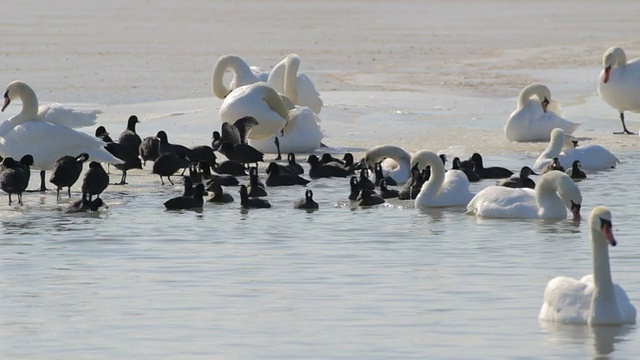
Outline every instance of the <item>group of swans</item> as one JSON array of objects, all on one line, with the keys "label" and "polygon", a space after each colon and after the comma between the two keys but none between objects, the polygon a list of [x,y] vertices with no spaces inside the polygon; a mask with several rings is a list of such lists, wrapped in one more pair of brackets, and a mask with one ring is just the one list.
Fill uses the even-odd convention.
[{"label": "group of swans", "polygon": [[[259,123],[248,135],[250,145],[263,152],[271,153],[290,152],[311,152],[320,147],[323,136],[319,124],[320,120],[317,114],[321,110],[322,102],[312,82],[306,75],[298,73],[300,59],[296,54],[290,54],[273,69],[269,75],[267,83],[263,82],[240,57],[233,55],[220,56],[214,67],[212,78],[213,93],[219,98],[224,99],[219,111],[220,121],[232,123],[239,118],[250,116],[256,119]],[[233,76],[229,88],[224,85],[223,78],[226,70],[231,70]]]},{"label": "group of swans", "polygon": [[122,162],[109,153],[100,139],[75,130],[72,128],[94,125],[96,120],[96,112],[85,113],[67,109],[58,104],[43,106],[39,108],[36,95],[30,86],[21,81],[12,81],[6,88],[2,112],[8,107],[10,103],[19,99],[23,103],[21,112],[0,124],[0,155],[4,157],[10,157],[18,159],[27,154],[31,154],[34,159],[33,168],[41,170],[41,190],[45,189],[44,175],[45,170],[51,170],[58,159],[67,155],[76,156],[81,153],[87,153],[91,160],[116,164]]},{"label": "group of swans", "polygon": [[[561,127],[567,134],[571,134],[582,124],[571,122],[562,118],[560,109],[551,98],[550,90],[542,84],[532,84],[527,86],[521,91],[517,101],[517,108],[510,116],[504,128],[504,134],[509,141],[523,142],[544,141],[549,140],[549,135],[552,129]],[[611,47],[604,52],[602,62],[603,70],[600,72],[597,89],[602,100],[618,111],[622,125],[624,131],[615,134],[634,134],[626,128],[624,111],[640,112],[640,58],[633,59],[628,62],[624,50],[619,47]]]}]

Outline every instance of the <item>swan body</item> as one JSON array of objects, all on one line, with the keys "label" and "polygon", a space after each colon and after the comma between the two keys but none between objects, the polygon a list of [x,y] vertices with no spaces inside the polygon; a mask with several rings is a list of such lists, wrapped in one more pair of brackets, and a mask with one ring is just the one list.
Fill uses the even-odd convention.
[{"label": "swan body", "polygon": [[423,150],[416,153],[412,156],[410,161],[411,167],[416,165],[420,170],[430,165],[431,171],[430,178],[423,184],[420,191],[415,200],[416,207],[422,207],[426,206],[431,207],[466,206],[474,196],[469,190],[469,182],[465,173],[459,170],[452,170],[445,172],[444,164],[439,156],[432,151]]},{"label": "swan body", "polygon": [[411,155],[402,148],[392,145],[379,145],[368,150],[365,155],[365,163],[371,168],[375,168],[375,164],[387,158],[392,159],[397,165],[397,167],[393,169],[383,167],[383,173],[384,177],[391,177],[398,185],[407,182],[411,177]]},{"label": "swan body", "polygon": [[602,100],[619,112],[621,121],[623,126],[623,133],[630,133],[626,128],[624,120],[624,111],[640,112],[640,58],[638,58],[628,61],[624,50],[618,47],[610,47],[603,55],[603,70],[599,73],[598,92]]},{"label": "swan body", "polygon": [[579,217],[579,212],[582,201],[582,196],[580,190],[570,177],[564,173],[557,171],[552,171],[541,176],[534,189],[524,188],[511,188],[500,186],[490,186],[482,190],[472,198],[467,207],[468,213],[479,217],[500,218],[567,218],[566,209],[570,209],[575,217]]},{"label": "swan body", "polygon": [[[222,55],[215,63],[212,74],[212,86],[213,92],[219,99],[224,99],[234,90],[239,87],[259,82],[263,82],[266,81],[265,76],[261,70],[255,67],[250,67],[243,59],[236,55]],[[229,87],[224,84],[224,75],[227,70],[231,70],[233,74]]]},{"label": "swan body", "polygon": [[232,124],[237,120],[247,116],[255,118],[258,122],[247,135],[247,138],[251,140],[265,140],[270,138],[283,129],[287,123],[289,116],[281,98],[275,90],[265,83],[255,83],[249,85],[241,86],[233,91],[226,97],[221,106],[219,111],[220,121]]},{"label": "swan body", "polygon": [[[91,160],[117,164],[123,162],[110,154],[104,147],[104,142],[97,138],[75,130],[65,125],[78,125],[91,122],[85,114],[73,120],[52,120],[57,117],[47,117],[56,112],[60,114],[70,114],[74,112],[51,108],[44,113],[38,111],[38,102],[35,93],[27,84],[20,81],[14,81],[9,84],[5,93],[5,107],[10,102],[18,98],[22,100],[23,107],[20,113],[0,125],[0,155],[7,157],[21,158],[25,154],[33,154],[34,162],[33,167],[42,170],[51,170],[58,159],[66,155],[72,154],[87,153]],[[45,120],[49,118],[56,123]]]},{"label": "swan body", "polygon": [[589,218],[590,238],[592,247],[593,265],[593,273],[585,276],[578,280],[562,276],[554,278],[548,283],[544,292],[544,300],[539,315],[539,319],[545,321],[576,324],[603,325],[612,325],[633,324],[636,320],[636,310],[623,289],[612,281],[609,262],[608,245],[615,246],[617,243],[613,235],[610,210],[603,206],[599,206],[593,209]]},{"label": "swan body", "polygon": [[302,73],[298,73],[301,60],[296,54],[290,54],[274,67],[270,73],[268,79],[268,83],[278,92],[285,95],[291,100],[294,105],[305,106],[310,108],[314,113],[318,114],[323,106],[323,102],[313,83],[309,77]]},{"label": "swan body", "polygon": [[523,142],[540,141],[548,141],[550,138],[550,132],[555,128],[562,128],[567,134],[571,134],[582,124],[571,122],[562,118],[558,111],[547,107],[551,101],[551,94],[549,89],[545,85],[539,84],[531,84],[524,88],[520,93],[517,103],[517,108],[510,116],[505,126],[504,131],[506,138],[511,141]]},{"label": "swan body", "polygon": [[[286,126],[282,131],[283,135],[278,134],[281,152],[290,153],[309,153],[314,151],[320,147],[323,135],[319,125],[320,119],[313,111],[307,107],[297,107],[288,111],[287,116],[288,120]],[[274,136],[265,140],[250,140],[249,144],[264,153],[276,153],[277,151],[274,141]]]},{"label": "swan body", "polygon": [[580,161],[582,168],[585,170],[597,171],[615,168],[619,162],[618,158],[604,147],[595,144],[583,145],[576,147],[565,147],[566,139],[564,130],[557,128],[551,131],[551,137],[549,145],[538,157],[534,165],[534,170],[541,170],[548,164],[553,162],[553,158],[557,157],[560,163],[567,166],[576,160]]}]

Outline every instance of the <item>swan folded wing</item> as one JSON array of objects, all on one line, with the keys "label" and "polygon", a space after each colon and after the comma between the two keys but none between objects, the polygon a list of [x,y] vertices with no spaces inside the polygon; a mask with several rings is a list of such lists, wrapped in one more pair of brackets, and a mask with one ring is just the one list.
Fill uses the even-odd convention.
[{"label": "swan folded wing", "polygon": [[50,123],[62,125],[73,128],[77,128],[95,125],[97,118],[97,114],[101,113],[101,111],[97,109],[81,111],[74,109],[69,109],[58,103],[52,103],[54,104],[43,105],[38,108],[38,118]]},{"label": "swan folded wing", "polygon": [[[30,153],[37,153],[29,148],[42,146],[51,157],[59,158],[66,155],[75,156],[82,152],[87,152],[92,160],[117,164],[123,162],[109,153],[104,147],[105,143],[98,138],[75,130],[65,126],[44,122],[29,122],[16,126],[14,129],[6,138],[14,144],[20,144],[25,154]],[[37,157],[34,162],[38,163]]]},{"label": "swan folded wing", "polygon": [[594,287],[591,275],[587,275],[579,281],[571,278],[561,276],[551,279],[545,288],[543,305],[539,315],[539,320],[572,324],[587,324],[589,316]]},{"label": "swan folded wing", "polygon": [[[629,299],[625,291],[622,287],[615,283],[613,283],[614,291],[616,299],[621,316],[624,323],[635,323],[636,316],[637,314],[636,309]],[[589,274],[584,276],[580,281],[581,282],[587,284],[588,286],[593,287],[593,275]],[[592,293],[589,293],[590,298]]]},{"label": "swan folded wing", "polygon": [[469,182],[467,176],[461,170],[450,170],[445,173],[445,179],[440,190],[440,194],[446,194],[447,202],[450,205],[462,205],[466,206],[473,197],[474,196],[469,190]]},{"label": "swan folded wing", "polygon": [[472,198],[467,206],[468,213],[481,217],[508,218],[538,218],[538,207],[535,198],[535,190],[526,188],[509,188],[498,186],[489,186],[481,191]]}]

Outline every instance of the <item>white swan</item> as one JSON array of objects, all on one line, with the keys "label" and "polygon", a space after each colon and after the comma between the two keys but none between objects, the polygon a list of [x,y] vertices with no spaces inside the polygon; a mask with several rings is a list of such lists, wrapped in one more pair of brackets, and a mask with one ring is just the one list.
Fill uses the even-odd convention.
[{"label": "white swan", "polygon": [[570,177],[561,171],[551,171],[541,176],[534,189],[522,188],[509,188],[501,186],[490,186],[480,191],[467,205],[468,214],[475,215],[479,217],[500,218],[566,218],[566,209],[570,209],[575,219],[580,217],[579,213],[582,201],[582,196],[580,190]]},{"label": "white swan", "polygon": [[250,116],[254,118],[258,121],[258,125],[254,126],[247,135],[247,139],[260,141],[269,139],[278,135],[284,128],[289,118],[289,114],[280,96],[275,90],[265,83],[255,83],[240,87],[231,92],[225,99],[220,108],[219,113],[220,121],[232,124],[237,120],[246,116]]},{"label": "white swan", "polygon": [[[288,153],[309,153],[314,151],[320,147],[323,135],[319,125],[320,120],[316,114],[307,107],[300,107],[298,106],[288,111],[288,121],[281,134],[278,134],[279,144],[281,152]],[[249,143],[255,148],[264,153],[277,153],[274,136],[266,140],[250,140]]]},{"label": "white swan", "polygon": [[504,131],[506,138],[511,141],[523,142],[538,141],[549,141],[551,130],[555,128],[562,128],[566,133],[572,134],[582,123],[573,123],[562,118],[558,112],[553,109],[554,104],[558,109],[560,107],[553,102],[552,103],[550,90],[545,85],[539,84],[530,84],[521,91],[517,103],[517,108],[510,116],[505,126]]},{"label": "white swan", "polygon": [[372,169],[374,168],[376,163],[388,158],[393,160],[398,165],[393,169],[387,168],[383,168],[383,175],[391,177],[399,184],[407,182],[411,177],[411,155],[402,148],[392,145],[379,145],[368,150],[365,154],[365,163]]},{"label": "white swan", "polygon": [[601,98],[608,104],[619,112],[623,128],[623,131],[619,133],[632,134],[625,126],[624,111],[640,112],[640,58],[634,59],[628,62],[624,50],[618,47],[610,47],[603,55],[603,69],[600,74],[598,85],[598,92]]},{"label": "white swan", "polygon": [[[25,83],[20,81],[14,81],[8,84],[4,97],[3,111],[12,101],[20,99],[23,105],[20,113],[0,125],[0,155],[19,159],[26,154],[31,154],[34,158],[33,168],[42,170],[41,179],[44,175],[44,170],[51,170],[58,159],[66,155],[76,155],[84,152],[88,154],[92,160],[111,163],[120,163],[123,162],[110,154],[104,147],[104,142],[97,138],[70,128],[64,124],[77,125],[88,122],[89,115],[85,114],[74,117],[72,111],[60,109],[54,111],[62,112],[68,115],[66,120],[46,116],[52,111],[38,112],[38,101],[34,91]],[[45,188],[42,181],[41,188]],[[47,120],[57,121],[55,123]]]},{"label": "white swan", "polygon": [[551,131],[551,137],[549,145],[538,157],[534,165],[534,170],[540,170],[553,161],[554,156],[558,158],[561,165],[567,167],[577,160],[581,163],[583,169],[594,171],[605,170],[613,168],[619,163],[619,159],[613,154],[602,146],[594,144],[582,145],[576,147],[566,146],[567,142],[567,137],[562,129],[557,128]]},{"label": "white swan", "polygon": [[296,105],[309,107],[314,113],[318,114],[323,106],[323,102],[313,83],[309,77],[302,73],[298,73],[301,60],[296,54],[290,54],[274,67],[271,71],[268,78],[268,83],[278,92],[285,95]]},{"label": "white swan", "polygon": [[469,190],[469,182],[465,173],[459,170],[450,170],[445,173],[444,165],[440,156],[433,152],[426,150],[420,150],[411,157],[410,162],[411,167],[416,166],[421,170],[430,165],[431,173],[430,178],[423,184],[420,191],[415,200],[416,207],[436,207],[459,206],[466,206],[474,196]]},{"label": "white swan", "polygon": [[[268,73],[262,72],[259,68],[253,67],[249,67],[247,63],[241,58],[239,56],[230,54],[222,56],[215,63],[212,74],[212,89],[215,96],[221,99],[224,99],[234,90],[239,87],[259,82],[264,82],[268,77]],[[233,74],[229,87],[224,84],[224,75],[227,70],[231,70]]]},{"label": "white swan", "polygon": [[544,292],[544,300],[538,319],[545,321],[565,323],[597,325],[610,325],[633,324],[636,320],[636,309],[630,302],[624,290],[618,285],[612,282],[609,263],[608,246],[616,246],[616,241],[613,235],[610,210],[603,206],[593,208],[589,218],[590,237],[592,249],[593,263],[593,274],[588,275],[579,280],[566,277],[557,277],[549,281]]}]

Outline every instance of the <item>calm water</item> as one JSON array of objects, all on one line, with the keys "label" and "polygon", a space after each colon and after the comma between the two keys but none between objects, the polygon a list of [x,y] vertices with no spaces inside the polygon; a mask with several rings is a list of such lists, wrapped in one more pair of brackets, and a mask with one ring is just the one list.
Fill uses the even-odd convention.
[{"label": "calm water", "polygon": [[[207,204],[202,212],[165,212],[162,203],[182,190],[180,185],[161,187],[157,178],[148,174],[149,169],[131,173],[128,187],[110,187],[103,197],[110,208],[98,214],[64,214],[53,193],[26,195],[24,208],[10,207],[1,199],[0,352],[1,358],[274,358],[571,358],[582,359],[610,353],[611,358],[640,358],[640,337],[635,326],[594,329],[582,326],[548,327],[537,320],[546,281],[557,275],[579,277],[592,271],[586,221],[481,220],[465,215],[463,208],[416,209],[412,202],[390,201],[387,205],[364,209],[348,204],[348,179],[322,179],[310,183],[321,209],[313,213],[292,209],[293,200],[303,196],[304,187],[268,188],[272,209],[241,211],[238,202],[226,205]],[[610,250],[614,280],[623,286],[637,307],[640,303],[637,264],[640,246],[636,240],[638,195],[628,179],[639,176],[640,153],[619,153],[622,164],[614,171],[592,174],[579,185],[584,195],[583,218],[596,204],[610,205],[619,246]],[[484,161],[516,169],[535,160],[527,155],[494,155]],[[475,191],[493,183],[488,180],[472,186]],[[237,188],[226,188],[238,201]]]}]

